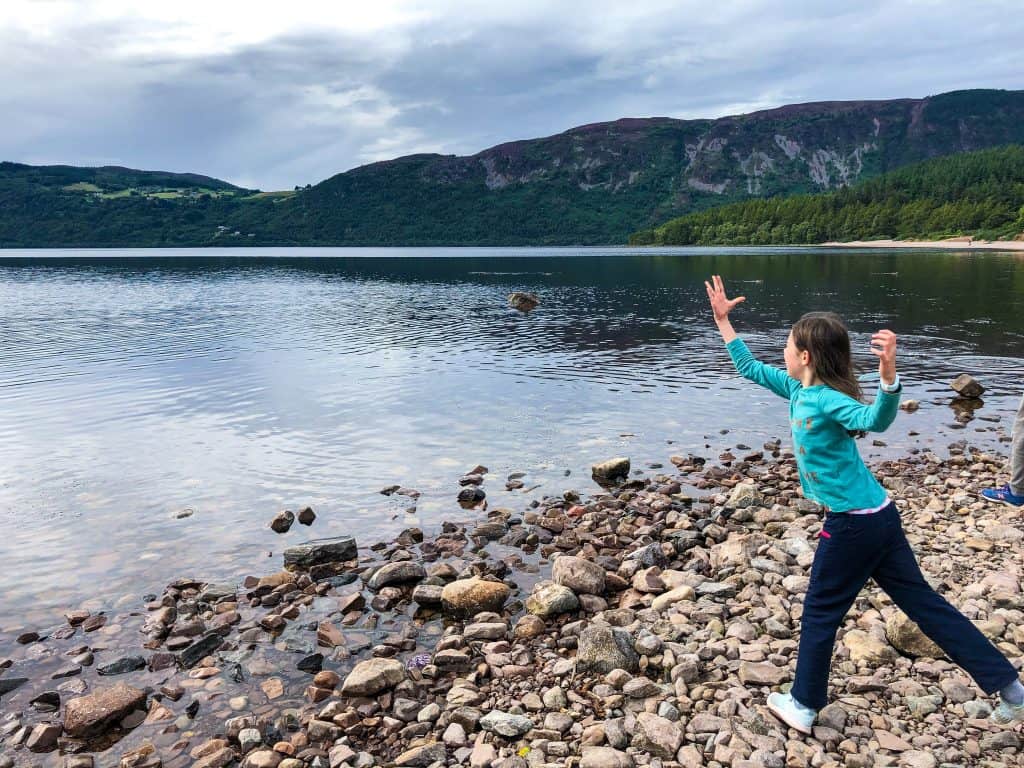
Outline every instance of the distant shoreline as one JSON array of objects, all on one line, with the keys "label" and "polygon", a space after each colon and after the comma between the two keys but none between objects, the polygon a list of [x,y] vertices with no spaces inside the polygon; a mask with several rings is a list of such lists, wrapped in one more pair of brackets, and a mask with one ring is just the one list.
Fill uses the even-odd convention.
[{"label": "distant shoreline", "polygon": [[963,237],[935,241],[919,240],[881,240],[837,242],[833,241],[819,244],[825,247],[856,248],[917,248],[963,250],[985,250],[1024,251],[1024,241],[998,241],[980,240]]}]

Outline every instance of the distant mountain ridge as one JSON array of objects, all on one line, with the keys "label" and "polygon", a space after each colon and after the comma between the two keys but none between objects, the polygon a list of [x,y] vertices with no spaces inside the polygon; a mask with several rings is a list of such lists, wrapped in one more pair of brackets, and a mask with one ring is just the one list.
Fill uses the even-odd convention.
[{"label": "distant mountain ridge", "polygon": [[711,120],[679,120],[665,117],[631,118],[580,126],[554,136],[504,143],[470,156],[414,155],[358,167],[291,194],[259,195],[202,177],[193,184],[205,191],[164,199],[137,195],[124,199],[98,196],[95,191],[31,184],[36,210],[23,199],[26,185],[5,163],[0,170],[0,246],[140,245],[515,245],[625,243],[630,233],[655,226],[680,215],[754,197],[783,196],[832,190],[925,159],[1024,141],[1024,91],[970,90],[916,99],[798,104]]}]

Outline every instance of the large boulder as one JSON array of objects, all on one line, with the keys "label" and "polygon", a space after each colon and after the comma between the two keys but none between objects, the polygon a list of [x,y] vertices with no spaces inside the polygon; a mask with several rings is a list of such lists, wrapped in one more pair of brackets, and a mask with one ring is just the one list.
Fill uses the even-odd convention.
[{"label": "large boulder", "polygon": [[630,469],[630,459],[627,457],[618,457],[591,465],[593,479],[599,483],[611,483],[628,476]]},{"label": "large boulder", "polygon": [[615,669],[622,669],[635,674],[639,669],[639,657],[634,648],[634,639],[626,630],[612,627],[604,624],[593,624],[582,630],[578,639],[577,653],[575,658],[577,671],[606,674]]},{"label": "large boulder", "polygon": [[284,564],[287,569],[308,569],[315,565],[352,560],[358,557],[356,540],[349,536],[336,537],[314,540],[287,548],[284,552]]},{"label": "large boulder", "polygon": [[886,636],[890,643],[899,651],[912,657],[943,658],[945,655],[941,648],[925,635],[921,629],[908,617],[901,611],[897,610],[886,621]]},{"label": "large boulder", "polygon": [[552,578],[555,583],[569,588],[578,594],[585,594],[600,595],[604,594],[606,582],[606,571],[599,565],[582,557],[563,555],[555,560],[552,569]]},{"label": "large boulder", "polygon": [[394,659],[378,658],[371,658],[357,664],[345,679],[340,693],[345,696],[372,696],[380,692],[393,687],[405,679],[405,669],[402,663]]},{"label": "large boulder", "polygon": [[859,664],[865,664],[871,666],[880,666],[894,661],[897,656],[896,652],[889,644],[862,630],[850,630],[843,636],[843,643],[849,651],[851,660]]},{"label": "large boulder", "polygon": [[456,616],[473,616],[482,612],[501,612],[511,592],[508,586],[500,582],[490,581],[474,577],[469,579],[462,579],[451,582],[444,587],[441,594],[441,601],[444,612]]},{"label": "large boulder", "polygon": [[979,398],[984,392],[986,388],[969,374],[963,373],[956,377],[950,384],[951,388],[957,392],[961,397],[968,398]]},{"label": "large boulder", "polygon": [[542,617],[547,617],[579,610],[579,600],[572,590],[559,584],[551,583],[542,583],[537,585],[526,601],[526,608],[529,613]]},{"label": "large boulder", "polygon": [[78,738],[100,734],[121,720],[135,710],[144,708],[146,700],[145,691],[120,683],[112,687],[97,691],[91,694],[71,699],[66,703],[64,711],[64,730],[71,737]]},{"label": "large boulder", "polygon": [[659,757],[670,759],[674,758],[682,742],[682,733],[680,727],[672,721],[649,712],[642,712],[637,715],[636,726],[632,740],[633,746]]}]

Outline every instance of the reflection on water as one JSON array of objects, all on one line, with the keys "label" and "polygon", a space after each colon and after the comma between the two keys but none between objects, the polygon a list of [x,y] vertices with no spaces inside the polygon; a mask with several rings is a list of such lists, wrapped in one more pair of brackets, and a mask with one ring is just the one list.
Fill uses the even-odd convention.
[{"label": "reflection on water", "polygon": [[[848,318],[864,370],[873,368],[867,335],[884,325],[902,335],[900,367],[910,396],[925,403],[917,414],[900,416],[884,447],[863,449],[898,452],[914,442],[938,448],[960,435],[995,447],[997,422],[1015,407],[1024,374],[1024,264],[1019,255],[791,250],[678,249],[636,252],[625,249],[262,249],[255,251],[8,252],[0,261],[0,467],[0,563],[18,578],[5,584],[0,630],[98,595],[108,598],[154,588],[187,571],[211,578],[261,569],[257,559],[305,536],[355,532],[365,543],[413,524],[428,527],[465,514],[454,502],[458,476],[480,462],[493,472],[485,486],[492,504],[520,507],[540,493],[589,488],[589,462],[628,453],[640,469],[675,452],[706,451],[785,434],[785,405],[736,378],[706,310],[703,278],[717,272],[748,299],[735,321],[756,352],[779,365],[788,325],[806,310],[831,308]],[[948,380],[966,369],[988,386],[984,407],[966,431],[952,432]],[[311,503],[320,515],[314,527],[276,536],[265,526],[276,510]],[[512,290],[536,291],[544,303],[527,317],[508,309],[505,296]],[[397,482],[424,492],[412,513],[408,497],[381,497],[379,488]],[[504,491],[505,476],[522,470],[532,494]]]}]

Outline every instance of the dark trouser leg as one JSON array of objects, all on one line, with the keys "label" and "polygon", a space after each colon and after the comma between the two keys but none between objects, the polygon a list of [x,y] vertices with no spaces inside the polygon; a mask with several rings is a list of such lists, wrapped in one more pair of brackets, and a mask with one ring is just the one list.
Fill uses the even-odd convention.
[{"label": "dark trouser leg", "polygon": [[1023,396],[1013,426],[1011,449],[1011,477],[1010,482],[1011,492],[1017,495],[1024,495],[1024,398]]},{"label": "dark trouser leg", "polygon": [[986,694],[994,693],[1017,679],[1018,673],[1011,664],[971,622],[931,588],[922,575],[905,535],[900,530],[892,548],[886,552],[872,575],[877,583],[924,633],[943,649],[950,659],[965,670]]},{"label": "dark trouser leg", "polygon": [[850,521],[842,516],[830,516],[825,522],[825,532],[829,538],[819,538],[800,625],[800,638],[796,673],[791,694],[800,704],[818,710],[826,705],[828,680],[836,632],[874,567],[874,554],[878,549],[865,547],[861,536],[850,536]]}]

